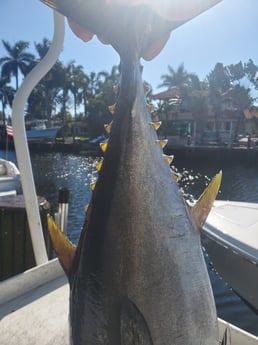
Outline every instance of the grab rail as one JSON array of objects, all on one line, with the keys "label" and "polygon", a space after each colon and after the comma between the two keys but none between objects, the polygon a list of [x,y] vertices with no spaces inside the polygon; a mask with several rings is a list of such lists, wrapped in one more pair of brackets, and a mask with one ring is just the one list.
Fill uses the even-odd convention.
[{"label": "grab rail", "polygon": [[64,38],[64,17],[54,11],[54,34],[52,43],[47,54],[31,72],[27,76],[18,90],[13,103],[12,121],[14,136],[14,141],[18,164],[21,175],[21,179],[27,214],[33,248],[36,264],[39,265],[48,261],[48,259],[43,234],[35,187],[28,146],[25,128],[24,117],[24,110],[26,102],[32,90],[42,78],[51,68],[55,63],[59,56],[62,49]]}]

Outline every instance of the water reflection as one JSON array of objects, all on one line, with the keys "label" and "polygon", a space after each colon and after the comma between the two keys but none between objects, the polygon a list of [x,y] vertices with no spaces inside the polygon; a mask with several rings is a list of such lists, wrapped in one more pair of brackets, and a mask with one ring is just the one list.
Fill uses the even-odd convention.
[{"label": "water reflection", "polygon": [[51,203],[54,210],[57,210],[58,204],[58,193],[59,189],[64,187],[69,189],[70,193],[69,204],[68,231],[69,231],[68,235],[72,242],[77,243],[85,215],[85,207],[89,202],[91,195],[90,184],[92,180],[96,179],[97,175],[96,168],[95,170],[96,159],[89,157],[85,157],[73,155],[65,155],[58,153],[54,154],[36,154],[32,155],[32,163],[37,193],[39,195],[44,195]]},{"label": "water reflection", "polygon": [[205,162],[196,166],[192,163],[189,167],[189,162],[185,161],[181,161],[177,163],[177,168],[181,174],[182,178],[179,183],[180,187],[182,187],[185,195],[187,199],[194,199],[198,198],[210,181],[218,171],[222,170],[223,175],[221,187],[218,195],[218,199],[225,200],[243,201],[250,202],[258,202],[258,166],[243,166],[239,164],[235,164],[220,166],[206,166]]}]

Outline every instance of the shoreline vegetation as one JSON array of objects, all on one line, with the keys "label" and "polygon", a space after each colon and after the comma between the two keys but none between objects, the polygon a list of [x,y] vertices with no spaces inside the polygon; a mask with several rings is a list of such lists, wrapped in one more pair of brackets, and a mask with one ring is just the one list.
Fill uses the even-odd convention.
[{"label": "shoreline vegetation", "polygon": [[[244,135],[248,133],[253,136],[258,136],[258,114],[257,99],[253,93],[258,91],[258,67],[253,60],[249,59],[246,63],[241,61],[225,66],[221,62],[217,63],[212,71],[208,72],[205,80],[200,80],[195,73],[189,73],[185,70],[183,62],[175,69],[168,65],[166,74],[161,75],[161,83],[157,86],[165,90],[158,94],[154,95],[150,84],[146,81],[150,91],[147,96],[147,102],[153,104],[152,119],[162,121],[161,135],[174,136],[178,135],[183,138],[189,135],[194,139],[194,145],[200,145],[202,137],[213,135],[217,144],[223,146],[225,141],[225,132],[230,132],[230,141],[237,142],[239,134]],[[113,66],[110,72],[105,71],[85,73],[83,67],[72,61],[65,66],[59,59],[53,67],[34,89],[29,97],[25,111],[25,122],[29,122],[35,119],[44,119],[50,128],[52,124],[59,124],[62,128],[62,136],[73,136],[73,127],[76,122],[79,136],[95,138],[103,134],[103,126],[112,121],[111,106],[117,101],[113,86],[118,84],[120,79],[119,66]],[[33,55],[30,51],[29,43],[21,40],[12,45],[7,41],[1,40],[7,54],[0,58],[0,121],[3,125],[11,123],[10,112],[15,94],[22,80],[47,52],[51,42],[45,38],[39,43],[35,43],[35,49],[38,56]]]}]

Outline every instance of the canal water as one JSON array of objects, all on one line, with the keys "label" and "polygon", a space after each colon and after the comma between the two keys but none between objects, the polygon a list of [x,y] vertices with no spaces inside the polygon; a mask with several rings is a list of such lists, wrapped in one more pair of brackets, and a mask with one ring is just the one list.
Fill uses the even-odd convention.
[{"label": "canal water", "polygon": [[[51,204],[54,211],[56,211],[58,206],[58,192],[59,188],[67,187],[70,191],[70,196],[68,226],[68,236],[72,242],[77,243],[85,215],[85,207],[88,203],[91,195],[90,185],[93,180],[97,178],[97,174],[95,169],[96,159],[79,155],[55,153],[46,154],[32,154],[31,156],[37,194],[45,197]],[[211,179],[219,170],[223,170],[223,177],[221,189],[217,199],[252,202],[258,203],[258,164],[241,164],[241,162],[229,163],[225,162],[221,165],[217,160],[215,164],[204,162],[185,161],[176,158],[175,161],[176,168],[182,176],[180,186],[183,190],[186,198],[190,200],[194,198],[197,199]],[[206,256],[207,263],[215,297],[218,315],[222,318],[258,336],[258,316],[248,307],[239,298],[221,278],[209,263]],[[9,156],[10,160],[16,161],[15,155],[10,151]],[[0,157],[4,157],[4,153],[0,151]]]}]

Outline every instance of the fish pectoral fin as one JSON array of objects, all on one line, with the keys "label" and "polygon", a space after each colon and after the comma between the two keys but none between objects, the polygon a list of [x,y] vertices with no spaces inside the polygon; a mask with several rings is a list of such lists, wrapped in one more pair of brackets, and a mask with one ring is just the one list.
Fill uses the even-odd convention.
[{"label": "fish pectoral fin", "polygon": [[121,345],[153,345],[153,343],[149,329],[146,320],[142,314],[133,302],[129,299],[125,297],[122,302],[121,314],[120,325],[121,341]]},{"label": "fish pectoral fin", "polygon": [[231,345],[231,335],[230,328],[227,326],[225,330],[221,344],[222,345]]},{"label": "fish pectoral fin", "polygon": [[50,215],[48,217],[48,228],[54,249],[56,252],[61,265],[66,273],[67,277],[69,277],[76,249],[76,248],[68,239],[64,234],[59,228]]},{"label": "fish pectoral fin", "polygon": [[222,175],[222,171],[220,171],[212,180],[202,194],[194,205],[195,206],[189,206],[190,212],[195,223],[198,229],[201,231],[202,227],[204,224],[209,214],[213,204],[217,196],[221,183]]}]

